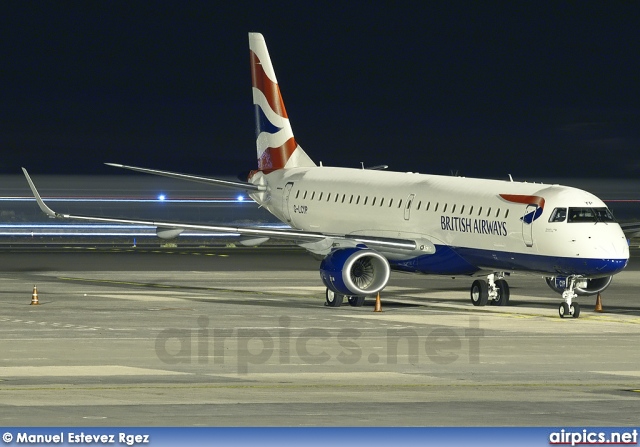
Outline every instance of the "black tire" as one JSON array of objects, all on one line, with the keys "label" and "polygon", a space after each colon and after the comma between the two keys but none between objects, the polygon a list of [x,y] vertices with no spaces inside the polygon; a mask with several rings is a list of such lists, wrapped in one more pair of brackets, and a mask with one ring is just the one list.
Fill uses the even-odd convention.
[{"label": "black tire", "polygon": [[564,302],[560,304],[559,309],[559,315],[561,318],[565,318],[570,316],[570,309],[568,304]]},{"label": "black tire", "polygon": [[488,301],[488,286],[486,281],[482,280],[475,280],[471,286],[470,295],[471,301],[474,306],[485,306]]},{"label": "black tire", "polygon": [[344,295],[340,294],[334,292],[328,288],[327,287],[325,297],[326,295],[326,301],[325,305],[331,307],[340,307],[343,301],[344,297]]},{"label": "black tire", "polygon": [[580,314],[580,307],[578,303],[576,301],[569,306],[570,312],[573,318],[578,318]]},{"label": "black tire", "polygon": [[365,296],[349,296],[348,299],[348,304],[354,307],[359,307],[363,306],[365,300]]},{"label": "black tire", "polygon": [[496,280],[495,284],[497,288],[498,295],[496,299],[491,302],[492,305],[501,306],[505,306],[509,304],[510,294],[510,290],[507,281],[503,280]]}]

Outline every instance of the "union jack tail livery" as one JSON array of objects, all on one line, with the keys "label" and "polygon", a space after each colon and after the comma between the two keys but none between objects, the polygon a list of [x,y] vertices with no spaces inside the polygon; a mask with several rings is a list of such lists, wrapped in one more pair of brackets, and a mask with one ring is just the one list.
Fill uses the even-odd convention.
[{"label": "union jack tail livery", "polygon": [[312,167],[316,166],[295,140],[268,51],[264,37],[259,33],[249,33],[253,100],[255,110],[258,170],[268,173],[282,168],[299,167]]}]

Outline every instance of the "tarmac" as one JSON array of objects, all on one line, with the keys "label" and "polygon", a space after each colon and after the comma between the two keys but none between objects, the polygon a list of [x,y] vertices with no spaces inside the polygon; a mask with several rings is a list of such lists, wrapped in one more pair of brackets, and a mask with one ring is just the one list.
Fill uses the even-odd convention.
[{"label": "tarmac", "polygon": [[[368,299],[363,307],[326,308],[318,270],[319,262],[301,250],[288,247],[234,248],[150,248],[5,247],[0,250],[0,303],[0,426],[637,426],[640,403],[640,302],[636,288],[640,282],[640,250],[633,249],[631,263],[602,295],[604,313],[594,312],[595,297],[579,298],[583,310],[579,319],[559,319],[560,297],[538,276],[511,275],[511,306],[474,308],[468,296],[472,278],[443,278],[392,273],[391,282],[381,295],[383,313],[373,313],[374,299]],[[36,285],[39,305],[30,305]]]}]

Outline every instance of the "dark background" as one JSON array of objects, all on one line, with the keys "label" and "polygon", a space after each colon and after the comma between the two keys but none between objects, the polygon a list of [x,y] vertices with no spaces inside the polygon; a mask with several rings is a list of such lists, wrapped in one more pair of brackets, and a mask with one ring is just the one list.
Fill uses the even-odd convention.
[{"label": "dark background", "polygon": [[63,2],[7,1],[0,3],[0,173],[19,173],[20,166],[27,166],[32,174],[117,174],[118,170],[101,165],[106,161],[209,175],[231,174],[254,168],[256,159],[247,32],[255,31],[264,33],[297,139],[315,161],[342,166],[389,164],[392,170],[505,178],[509,172],[517,178],[561,177],[635,178],[640,172],[640,5],[636,2],[298,2],[294,3],[98,1]]}]

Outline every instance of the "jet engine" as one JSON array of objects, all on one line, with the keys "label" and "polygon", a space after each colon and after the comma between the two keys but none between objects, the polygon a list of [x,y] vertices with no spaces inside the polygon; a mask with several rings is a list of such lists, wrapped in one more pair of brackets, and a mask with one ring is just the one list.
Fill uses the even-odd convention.
[{"label": "jet engine", "polygon": [[[612,280],[613,276],[607,276],[605,277],[591,279],[581,278],[576,279],[576,286],[574,290],[577,295],[584,296],[594,295],[606,289],[610,284]],[[558,293],[562,294],[568,285],[568,279],[565,277],[546,277],[545,279],[549,287]]]},{"label": "jet engine", "polygon": [[390,267],[386,258],[376,251],[362,247],[339,248],[328,254],[323,260],[320,267],[320,276],[326,287],[336,293],[349,296],[362,296],[375,294],[385,287],[389,279],[390,273]]}]

